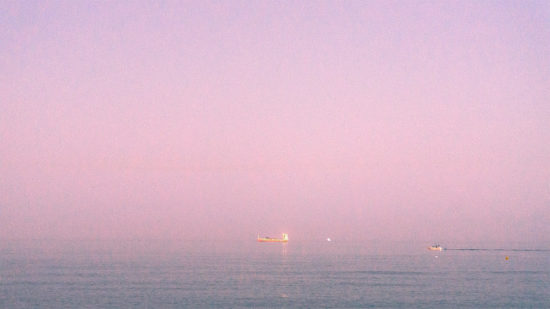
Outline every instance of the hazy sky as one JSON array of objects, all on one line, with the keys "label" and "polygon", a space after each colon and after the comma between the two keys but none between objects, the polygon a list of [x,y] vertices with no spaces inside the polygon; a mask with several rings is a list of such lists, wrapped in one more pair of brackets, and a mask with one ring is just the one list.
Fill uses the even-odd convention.
[{"label": "hazy sky", "polygon": [[336,1],[332,2],[272,1],[171,2],[165,1],[1,1],[0,6],[0,238],[86,238],[189,239],[255,237],[257,232],[272,236],[287,232],[292,240],[317,238],[400,240],[521,240],[550,242],[550,3],[546,1]]}]

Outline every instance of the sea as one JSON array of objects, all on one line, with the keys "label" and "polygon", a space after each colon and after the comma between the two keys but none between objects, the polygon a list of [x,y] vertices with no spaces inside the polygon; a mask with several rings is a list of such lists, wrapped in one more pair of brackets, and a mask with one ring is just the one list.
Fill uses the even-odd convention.
[{"label": "sea", "polygon": [[426,250],[430,243],[390,242],[348,242],[335,240],[297,241],[286,243],[257,243],[252,236],[250,241],[229,242],[205,241],[170,241],[152,240],[96,241],[92,240],[68,241],[39,240],[27,241],[3,241],[0,246],[0,308],[295,308],[550,308],[550,250],[543,248],[524,247],[520,244],[509,245],[457,246],[440,252]]}]

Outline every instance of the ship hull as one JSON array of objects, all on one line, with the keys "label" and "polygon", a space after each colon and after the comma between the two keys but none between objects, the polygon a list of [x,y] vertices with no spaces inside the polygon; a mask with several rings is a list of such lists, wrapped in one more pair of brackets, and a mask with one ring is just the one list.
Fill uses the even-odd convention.
[{"label": "ship hull", "polygon": [[256,240],[259,242],[284,242],[284,243],[288,242],[288,240],[280,239],[272,239],[260,238]]}]

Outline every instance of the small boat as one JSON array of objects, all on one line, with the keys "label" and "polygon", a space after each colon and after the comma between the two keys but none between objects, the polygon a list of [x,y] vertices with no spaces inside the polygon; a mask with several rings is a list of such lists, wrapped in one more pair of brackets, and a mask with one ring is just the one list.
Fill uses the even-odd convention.
[{"label": "small boat", "polygon": [[284,237],[280,238],[262,237],[261,238],[258,234],[257,241],[260,242],[288,242],[288,234],[283,233],[282,236]]},{"label": "small boat", "polygon": [[441,251],[444,249],[438,244],[434,244],[436,245],[433,245],[429,247],[428,246],[428,250],[435,251]]}]

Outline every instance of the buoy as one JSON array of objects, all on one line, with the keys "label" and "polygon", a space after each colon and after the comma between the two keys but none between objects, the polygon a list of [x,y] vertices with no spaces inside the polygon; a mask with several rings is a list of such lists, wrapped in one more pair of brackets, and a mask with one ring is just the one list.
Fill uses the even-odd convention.
[{"label": "buoy", "polygon": [[506,255],[505,260],[509,260],[509,256],[507,256]]}]

